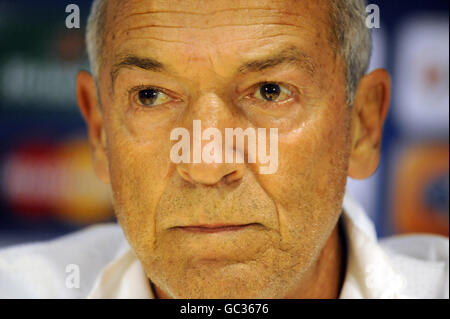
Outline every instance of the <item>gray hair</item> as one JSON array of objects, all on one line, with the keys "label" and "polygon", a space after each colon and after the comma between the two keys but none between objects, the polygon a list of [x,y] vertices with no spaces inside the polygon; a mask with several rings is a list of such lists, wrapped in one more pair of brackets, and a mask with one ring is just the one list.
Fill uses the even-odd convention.
[{"label": "gray hair", "polygon": [[334,32],[335,40],[338,46],[337,51],[344,61],[346,65],[346,77],[347,103],[352,107],[354,97],[359,81],[366,73],[370,62],[372,47],[371,29],[366,26],[366,0],[330,0],[331,10],[331,21]]},{"label": "gray hair", "polygon": [[[344,59],[346,66],[346,87],[347,103],[352,106],[355,93],[359,82],[366,72],[370,61],[372,47],[371,32],[365,23],[365,16],[366,0],[330,0],[331,11],[330,15],[334,39],[333,40],[337,45],[337,53]],[[86,37],[86,41],[87,49],[91,70],[96,80],[98,79],[104,38],[104,33],[107,5],[107,0],[94,0],[91,9],[87,24]]]},{"label": "gray hair", "polygon": [[107,0],[94,0],[91,9],[87,22],[86,33],[86,44],[87,50],[91,71],[97,83],[100,67],[101,62],[102,50],[104,43],[104,32],[106,20]]}]

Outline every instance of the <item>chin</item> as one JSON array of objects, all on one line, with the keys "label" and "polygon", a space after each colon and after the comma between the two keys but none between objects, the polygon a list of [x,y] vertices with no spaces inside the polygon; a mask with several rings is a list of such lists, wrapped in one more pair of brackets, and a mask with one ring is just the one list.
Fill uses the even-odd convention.
[{"label": "chin", "polygon": [[[199,265],[173,273],[157,274],[150,275],[151,281],[173,298],[178,299],[272,299],[281,298],[286,295],[288,287],[287,283],[292,282],[292,273],[282,276],[274,269],[270,269],[254,262],[242,263],[225,264],[218,262],[210,262]],[[286,280],[286,278],[291,278],[291,280]]]}]

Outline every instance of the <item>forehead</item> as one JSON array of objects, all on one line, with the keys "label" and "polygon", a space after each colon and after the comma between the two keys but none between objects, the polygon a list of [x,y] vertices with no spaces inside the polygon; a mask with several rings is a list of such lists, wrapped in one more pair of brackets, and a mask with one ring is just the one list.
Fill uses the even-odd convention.
[{"label": "forehead", "polygon": [[[227,22],[231,23],[259,17],[263,19],[268,18],[276,22],[276,18],[281,19],[287,23],[300,19],[312,18],[311,20],[323,19],[324,14],[328,14],[328,4],[329,0],[206,0],[130,0],[124,1],[112,0],[108,0],[108,16],[116,23],[123,19],[134,20],[134,21],[142,19],[146,14],[153,14],[151,17],[154,22],[160,22],[164,23],[167,18],[171,19],[176,17],[179,23],[184,26],[199,27],[213,26],[218,22]],[[314,14],[313,18],[310,14]]]},{"label": "forehead", "polygon": [[329,47],[330,34],[328,4],[327,0],[249,0],[245,1],[229,0],[178,0],[164,1],[150,0],[144,1],[133,0],[129,1],[108,1],[105,38],[105,47],[111,63],[118,57],[128,54],[152,55],[160,60],[167,60],[176,56],[178,62],[188,63],[206,61],[209,65],[220,64],[220,58],[247,59],[276,49],[276,47],[297,44],[306,54],[315,55],[319,49],[323,55],[324,46]]}]

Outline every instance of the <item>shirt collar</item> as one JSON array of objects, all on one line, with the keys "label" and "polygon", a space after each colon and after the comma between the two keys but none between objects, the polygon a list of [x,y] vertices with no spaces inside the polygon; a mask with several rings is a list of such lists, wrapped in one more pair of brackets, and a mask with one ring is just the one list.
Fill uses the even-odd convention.
[{"label": "shirt collar", "polygon": [[154,297],[149,281],[140,262],[129,245],[125,238],[118,252],[116,258],[102,270],[87,298],[94,299],[153,299]]},{"label": "shirt collar", "polygon": [[373,224],[360,206],[347,195],[344,197],[343,210],[343,220],[347,245],[347,264],[345,280],[340,295],[340,299],[353,299],[357,298],[378,299],[386,299],[409,298],[401,292],[405,287],[405,279],[393,266],[387,254],[378,243],[375,228]]}]

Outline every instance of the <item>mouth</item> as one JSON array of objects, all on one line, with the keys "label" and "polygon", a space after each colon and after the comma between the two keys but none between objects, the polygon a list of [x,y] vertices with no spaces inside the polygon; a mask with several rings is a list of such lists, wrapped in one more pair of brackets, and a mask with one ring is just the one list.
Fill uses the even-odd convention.
[{"label": "mouth", "polygon": [[175,227],[175,229],[180,229],[187,232],[196,233],[208,233],[229,232],[238,231],[246,228],[253,225],[259,225],[255,223],[251,223],[249,224],[236,225],[228,224],[213,224],[201,225],[179,226]]}]

